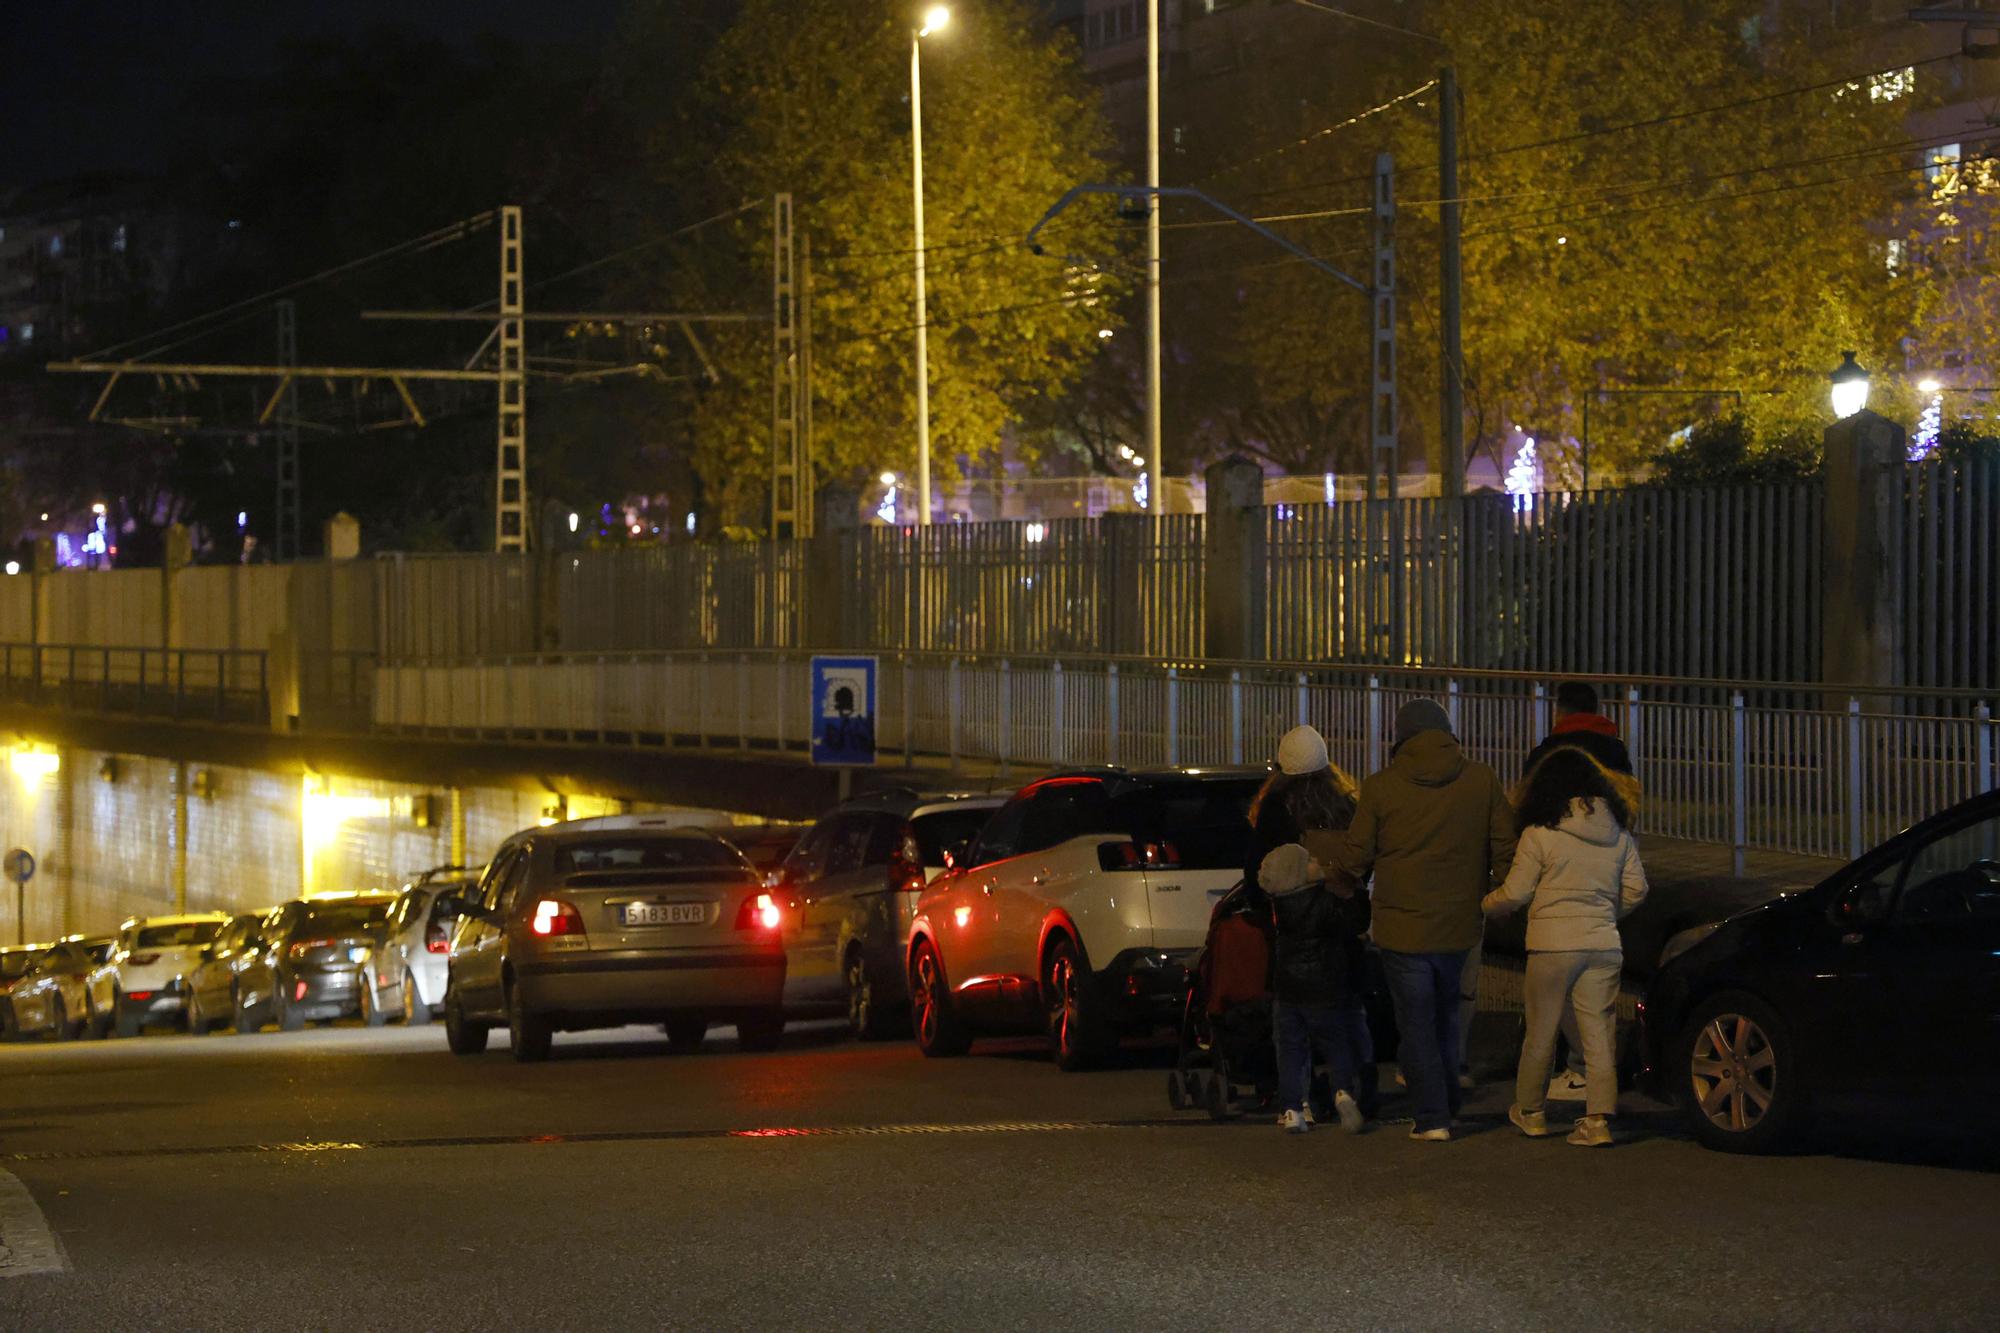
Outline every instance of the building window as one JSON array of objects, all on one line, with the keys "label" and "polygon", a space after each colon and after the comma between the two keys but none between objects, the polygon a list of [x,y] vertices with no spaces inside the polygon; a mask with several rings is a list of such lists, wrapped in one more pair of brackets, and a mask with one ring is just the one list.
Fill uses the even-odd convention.
[{"label": "building window", "polygon": [[1936,184],[1942,177],[1955,170],[1962,158],[1962,146],[1956,143],[1933,146],[1925,151],[1925,176],[1928,183]]},{"label": "building window", "polygon": [[115,253],[123,253],[127,251],[128,240],[126,224],[117,225],[112,235],[110,248]]},{"label": "building window", "polygon": [[63,253],[63,239],[60,233],[50,235],[48,246],[48,254],[53,257],[60,257]]},{"label": "building window", "polygon": [[1905,242],[1898,238],[1890,238],[1884,244],[1884,259],[1886,272],[1892,276],[1898,275],[1902,269],[1905,258]]},{"label": "building window", "polygon": [[1872,102],[1883,103],[1897,101],[1914,91],[1916,76],[1913,66],[1871,76],[1868,81],[1869,98]]},{"label": "building window", "polygon": [[35,326],[33,322],[24,322],[21,327],[20,332],[20,338],[22,342],[32,342],[35,334]]}]

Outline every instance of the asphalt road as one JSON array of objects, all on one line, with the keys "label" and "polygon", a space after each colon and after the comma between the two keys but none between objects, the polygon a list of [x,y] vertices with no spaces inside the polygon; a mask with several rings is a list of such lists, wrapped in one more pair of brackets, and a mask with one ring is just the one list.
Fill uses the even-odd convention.
[{"label": "asphalt road", "polygon": [[[457,1060],[437,1027],[0,1047],[0,1169],[25,1185],[26,1214],[0,1175],[0,1329],[893,1328],[1647,1328],[1995,1327],[2000,1309],[2000,1153],[1978,1138],[1847,1131],[1795,1156],[1754,1161],[1704,1152],[1645,1109],[1621,1118],[1626,1141],[1606,1152],[1518,1138],[1504,1123],[1505,1084],[1482,1087],[1458,1143],[1415,1144],[1394,1124],[1353,1139],[1329,1128],[1289,1138],[1261,1119],[1219,1126],[1165,1110],[1162,1050],[1097,1075],[1061,1075],[1028,1043],[982,1045],[963,1061],[925,1061],[907,1043],[863,1046],[797,1027],[779,1054],[737,1054],[726,1034],[701,1055],[673,1058],[646,1032],[560,1038],[549,1064],[517,1067],[503,1051]],[[64,1272],[8,1277],[30,1263],[37,1207]]]}]

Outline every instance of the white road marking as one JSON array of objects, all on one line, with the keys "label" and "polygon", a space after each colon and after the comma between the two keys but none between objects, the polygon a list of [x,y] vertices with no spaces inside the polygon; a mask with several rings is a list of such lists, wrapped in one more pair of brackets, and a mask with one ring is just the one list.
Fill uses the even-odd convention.
[{"label": "white road marking", "polygon": [[61,1246],[26,1186],[11,1173],[0,1169],[0,1279],[64,1272],[68,1267]]}]

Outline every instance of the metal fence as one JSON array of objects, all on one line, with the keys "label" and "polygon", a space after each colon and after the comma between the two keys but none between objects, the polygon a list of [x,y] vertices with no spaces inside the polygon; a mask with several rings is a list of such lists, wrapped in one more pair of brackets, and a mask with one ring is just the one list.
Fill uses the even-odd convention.
[{"label": "metal fence", "polygon": [[0,643],[0,695],[13,702],[45,708],[268,726],[268,658],[265,652],[245,650],[184,650]]},{"label": "metal fence", "polygon": [[802,642],[802,542],[785,541],[772,543],[728,543],[565,553],[553,561],[558,643],[572,650],[620,650],[797,646]]},{"label": "metal fence", "polygon": [[1195,658],[1203,652],[1205,547],[1203,516],[1186,514],[896,528],[868,528],[850,534],[843,549],[841,638],[847,646],[893,650],[998,653],[1128,653],[1170,658]]},{"label": "metal fence", "polygon": [[1904,684],[1979,688],[2000,679],[2000,565],[1995,549],[2000,543],[2000,464],[1989,462],[1954,463],[1931,461],[1905,468],[1895,536],[1902,547]]},{"label": "metal fence", "polygon": [[[1387,763],[1390,723],[1402,701],[1421,692],[1442,697],[1469,752],[1512,780],[1551,721],[1548,701],[1528,677],[1474,676],[1462,679],[1249,664],[1186,669],[1128,660],[912,655],[882,659],[875,728],[883,762],[1016,771],[1082,763],[1214,765],[1264,761],[1285,729],[1304,721],[1322,729],[1336,763],[1358,776]],[[1844,699],[1822,707],[1784,707],[1738,691],[1701,699],[1670,682],[1632,682],[1606,703],[1628,741],[1644,791],[1641,826],[1654,833],[1730,846],[1843,857],[1955,801],[2000,785],[1996,727],[1984,701],[1954,695],[1949,714],[1907,715],[1894,700]],[[473,738],[704,748],[803,757],[810,746],[808,654],[746,653],[565,655],[382,668],[376,679],[375,722],[382,729]]]}]

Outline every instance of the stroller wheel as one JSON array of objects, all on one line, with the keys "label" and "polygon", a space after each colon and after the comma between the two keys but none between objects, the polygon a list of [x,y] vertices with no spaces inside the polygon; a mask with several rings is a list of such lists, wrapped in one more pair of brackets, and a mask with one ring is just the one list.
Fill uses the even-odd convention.
[{"label": "stroller wheel", "polygon": [[1175,1069],[1168,1074],[1167,1097],[1170,1108],[1176,1111],[1184,1111],[1190,1109],[1190,1099],[1180,1071]]},{"label": "stroller wheel", "polygon": [[1226,1062],[1218,1060],[1216,1068],[1207,1081],[1205,1102],[1207,1110],[1212,1119],[1219,1121],[1231,1118],[1233,1111],[1228,1066]]}]

